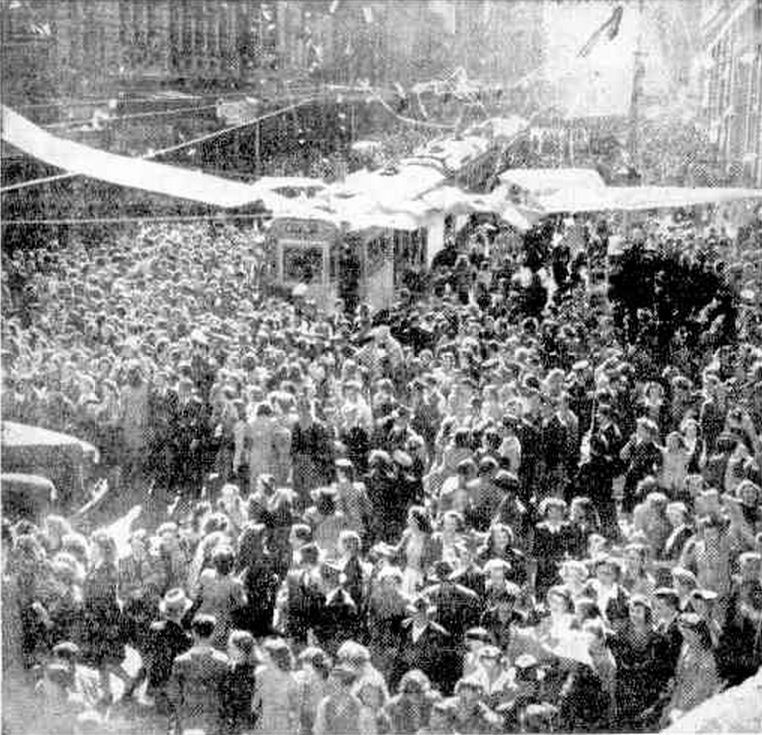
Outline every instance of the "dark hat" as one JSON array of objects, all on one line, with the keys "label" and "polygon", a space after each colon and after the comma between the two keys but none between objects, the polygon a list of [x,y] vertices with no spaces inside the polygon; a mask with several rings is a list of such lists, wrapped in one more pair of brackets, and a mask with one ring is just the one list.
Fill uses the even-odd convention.
[{"label": "dark hat", "polygon": [[498,659],[502,656],[502,652],[497,646],[491,645],[487,645],[482,648],[479,652],[479,658],[487,658]]},{"label": "dark hat", "polygon": [[718,593],[712,590],[701,588],[697,588],[692,591],[690,596],[693,598],[700,599],[706,602],[713,602],[718,598]]},{"label": "dark hat", "polygon": [[458,693],[464,688],[470,688],[482,691],[484,690],[484,684],[481,679],[476,676],[472,675],[460,679],[455,686],[455,692]]},{"label": "dark hat", "polygon": [[666,587],[661,587],[656,589],[653,596],[658,599],[663,599],[672,601],[672,604],[679,605],[679,596],[677,592],[674,588]]},{"label": "dark hat", "polygon": [[342,567],[336,563],[331,561],[325,561],[321,567],[321,576],[326,579],[332,579],[336,580],[340,579],[343,572]]},{"label": "dark hat", "polygon": [[535,656],[526,653],[517,657],[514,662],[514,666],[517,671],[522,671],[526,672],[539,668],[539,662]]},{"label": "dark hat", "polygon": [[78,658],[80,655],[80,648],[74,643],[70,641],[63,641],[55,645],[52,650],[52,654],[56,657],[71,660]]},{"label": "dark hat", "polygon": [[521,487],[518,476],[506,470],[499,470],[494,477],[493,482],[497,487],[505,492],[509,492],[518,493]]},{"label": "dark hat", "polygon": [[442,582],[451,578],[453,574],[454,569],[451,563],[445,560],[441,560],[434,563],[432,572],[429,576],[429,579],[434,582]]},{"label": "dark hat", "polygon": [[325,496],[334,498],[338,497],[338,489],[333,486],[322,486],[312,490],[310,494],[313,499],[317,501],[321,496]]},{"label": "dark hat", "polygon": [[436,607],[432,605],[430,600],[426,595],[420,594],[415,597],[412,600],[406,607],[407,613],[414,614],[421,610],[425,610],[430,614],[434,614],[436,611]]},{"label": "dark hat", "polygon": [[412,467],[413,463],[412,457],[408,453],[398,449],[393,452],[392,458],[396,464],[404,468],[408,468]]},{"label": "dark hat", "polygon": [[495,605],[500,603],[509,602],[514,602],[520,597],[520,590],[519,586],[512,582],[507,581],[504,588],[495,592],[490,595],[490,602]]},{"label": "dark hat", "polygon": [[475,627],[467,630],[465,634],[465,640],[481,641],[486,643],[492,639],[489,633],[485,628],[479,627]]},{"label": "dark hat", "polygon": [[357,669],[347,664],[343,663],[335,666],[331,669],[331,675],[343,683],[348,684],[353,683],[358,677],[358,673]]},{"label": "dark hat", "polygon": [[698,586],[696,575],[691,571],[683,567],[676,567],[672,569],[671,574],[672,578],[676,581],[691,585],[694,587]]}]

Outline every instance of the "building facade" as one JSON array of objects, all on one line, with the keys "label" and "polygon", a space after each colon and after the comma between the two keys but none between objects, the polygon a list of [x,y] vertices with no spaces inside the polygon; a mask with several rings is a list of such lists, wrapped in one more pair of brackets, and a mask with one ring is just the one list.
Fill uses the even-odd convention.
[{"label": "building facade", "polygon": [[758,186],[762,186],[762,0],[705,0],[702,5],[703,83],[702,122],[713,144],[717,147],[719,159],[729,182]]}]

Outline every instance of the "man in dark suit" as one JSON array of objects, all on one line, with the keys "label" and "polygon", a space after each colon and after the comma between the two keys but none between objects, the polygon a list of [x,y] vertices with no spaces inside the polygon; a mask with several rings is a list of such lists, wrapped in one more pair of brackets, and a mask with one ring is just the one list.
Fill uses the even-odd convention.
[{"label": "man in dark suit", "polygon": [[430,579],[434,584],[426,589],[424,593],[436,610],[434,620],[446,630],[449,635],[449,645],[442,653],[446,660],[443,665],[447,670],[442,677],[445,682],[445,689],[450,690],[458,680],[465,654],[464,640],[465,632],[478,624],[483,608],[482,601],[474,591],[455,581],[453,567],[448,561],[438,561],[434,567],[434,572]]},{"label": "man in dark suit", "polygon": [[229,661],[227,656],[210,645],[217,621],[213,616],[197,615],[192,622],[193,646],[186,652],[178,656],[174,662],[168,688],[168,696],[171,707],[171,716],[176,732],[180,735],[187,730],[198,729],[208,733],[220,732],[222,725],[222,688],[228,671]]},{"label": "man in dark suit", "polygon": [[333,563],[324,563],[321,572],[325,591],[325,602],[320,612],[314,628],[319,645],[330,655],[334,657],[342,643],[350,639],[354,639],[359,631],[359,619],[357,606],[352,598],[343,586],[343,576],[341,567]]},{"label": "man in dark suit", "polygon": [[430,578],[434,584],[425,589],[424,593],[436,610],[434,620],[446,630],[454,641],[462,641],[466,630],[477,625],[482,611],[482,604],[478,595],[473,591],[455,581],[453,577],[453,567],[448,561],[439,561],[434,566],[434,571]]},{"label": "man in dark suit", "polygon": [[[184,619],[192,604],[182,589],[176,588],[168,591],[159,606],[164,619],[153,622],[150,627],[146,645],[145,665],[148,685],[147,694],[154,698],[158,712],[164,715],[169,713],[167,690],[175,658],[184,653],[192,646],[192,640],[184,623]],[[128,689],[130,695],[138,682],[133,682]]]},{"label": "man in dark suit", "polygon": [[[411,669],[419,669],[429,678],[433,686],[446,695],[452,692],[451,673],[448,669],[446,651],[450,643],[449,633],[432,619],[436,611],[424,595],[420,595],[406,608],[412,617],[405,622],[398,653],[391,675],[390,688],[395,689],[403,675]],[[446,688],[449,684],[450,690]]]},{"label": "man in dark suit", "polygon": [[177,400],[174,406],[175,410],[170,420],[170,436],[172,440],[172,451],[170,489],[186,493],[198,494],[201,490],[202,473],[201,448],[204,436],[204,405],[194,392],[192,381],[187,377],[182,377],[177,384]]},{"label": "man in dark suit", "polygon": [[662,686],[666,687],[670,680],[674,677],[683,643],[683,637],[679,627],[678,621],[680,609],[680,598],[675,588],[661,587],[654,592],[655,604],[655,611],[658,621],[656,629],[661,638],[659,659],[660,665],[660,677]]}]

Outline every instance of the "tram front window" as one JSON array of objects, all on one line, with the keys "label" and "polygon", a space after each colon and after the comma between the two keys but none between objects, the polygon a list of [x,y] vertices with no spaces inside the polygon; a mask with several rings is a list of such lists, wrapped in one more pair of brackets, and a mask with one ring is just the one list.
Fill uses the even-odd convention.
[{"label": "tram front window", "polygon": [[322,248],[312,247],[293,247],[285,246],[283,250],[283,277],[285,281],[297,282],[306,284],[322,282],[324,262]]}]

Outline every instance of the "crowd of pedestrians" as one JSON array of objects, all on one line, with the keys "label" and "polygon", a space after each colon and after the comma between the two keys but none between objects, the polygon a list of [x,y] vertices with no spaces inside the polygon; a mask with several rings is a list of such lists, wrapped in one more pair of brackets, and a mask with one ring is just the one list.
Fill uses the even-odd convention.
[{"label": "crowd of pedestrians", "polygon": [[585,258],[538,261],[530,250],[490,263],[488,230],[453,242],[435,261],[425,297],[403,293],[383,319],[361,303],[351,314],[342,302],[327,316],[308,301],[278,299],[259,292],[256,256],[245,231],[209,225],[161,225],[86,248],[81,244],[14,255],[3,268],[3,418],[75,433],[97,445],[111,492],[137,503],[160,496],[170,509],[138,523],[124,548],[103,529],[86,536],[64,514],[3,526],[3,685],[32,692],[24,722],[37,731],[125,731],[312,734],[657,731],[720,690],[754,675],[762,662],[762,342],[753,326],[682,365],[643,361],[601,306],[590,305]]}]

